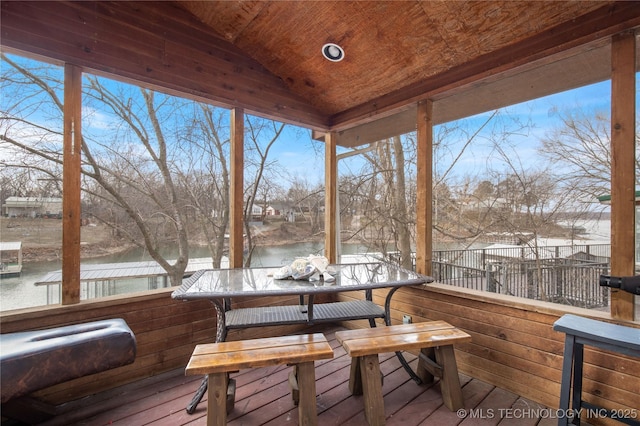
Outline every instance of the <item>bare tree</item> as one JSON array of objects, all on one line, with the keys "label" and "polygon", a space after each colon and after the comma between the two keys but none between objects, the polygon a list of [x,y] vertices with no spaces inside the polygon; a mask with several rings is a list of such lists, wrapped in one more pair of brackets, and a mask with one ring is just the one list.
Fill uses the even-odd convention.
[{"label": "bare tree", "polygon": [[[117,234],[142,247],[167,271],[173,285],[180,284],[189,258],[188,223],[185,214],[183,193],[176,180],[184,159],[178,149],[179,135],[187,131],[180,123],[171,119],[185,101],[155,93],[145,89],[125,89],[121,84],[114,90],[114,83],[88,75],[85,93],[86,110],[110,115],[109,128],[102,129],[99,137],[84,137],[82,173],[84,177],[83,190],[97,203],[92,210],[95,217],[112,226]],[[31,155],[30,162],[45,161],[59,168],[62,164],[60,131],[50,131],[38,115],[23,115],[21,110],[15,108],[3,114],[3,133],[1,140]],[[10,66],[3,71],[4,80],[24,88],[31,87],[32,99],[38,99],[39,105],[48,105],[47,111],[56,111],[61,124],[62,104],[58,87],[60,82],[43,74],[33,72],[3,54],[3,61]],[[177,260],[172,264],[162,255],[161,248],[171,240],[177,249]],[[11,131],[18,128],[18,122],[21,127],[42,133],[38,139],[24,137],[24,132]],[[95,113],[87,119],[101,118]],[[124,211],[126,216],[122,216],[118,211]],[[87,178],[95,183],[89,185]]]},{"label": "bare tree", "polygon": [[254,205],[259,205],[259,197],[261,188],[271,186],[273,181],[271,178],[278,172],[277,159],[271,159],[269,155],[271,150],[285,128],[285,124],[256,117],[247,117],[246,122],[247,138],[249,142],[249,147],[245,149],[245,175],[252,176],[247,181],[245,187],[244,224],[245,229],[246,253],[244,261],[244,267],[250,266],[255,243],[250,225],[252,217],[252,209]]},{"label": "bare tree", "polygon": [[[228,162],[229,142],[228,136],[222,133],[225,128],[223,122],[227,114],[206,104],[194,105],[199,111],[184,115],[184,120],[193,120],[193,124],[181,138],[180,154],[183,166],[178,172],[180,183],[185,199],[185,207],[192,208],[194,222],[198,224],[199,234],[204,235],[204,241],[208,248],[212,258],[212,264],[213,268],[219,268],[226,249],[225,241],[225,235],[229,222],[229,202],[230,186]],[[196,120],[197,116],[202,119]]]},{"label": "bare tree", "polygon": [[[357,212],[356,221],[351,220],[350,225],[351,237],[357,235],[372,248],[384,253],[397,251],[402,265],[409,268],[412,264],[411,251],[415,242],[416,164],[416,136],[414,132],[375,143],[375,150],[362,155],[366,162],[362,169],[340,180],[341,208],[344,212]],[[453,212],[459,212],[451,195],[450,184],[452,172],[465,152],[483,129],[499,115],[496,111],[488,116],[478,129],[468,132],[457,124],[440,126],[435,133],[434,152],[435,164],[433,189],[434,193],[434,228],[441,234],[449,234],[448,238],[466,239],[469,234],[455,235],[452,224],[468,225]]]},{"label": "bare tree", "polygon": [[[409,167],[405,159],[405,148],[401,136],[395,136],[386,141],[378,142],[375,153],[368,153],[364,156],[373,166],[380,178],[381,186],[377,187],[377,192],[371,200],[376,206],[373,210],[380,219],[377,224],[381,233],[378,242],[384,244],[380,247],[384,253],[397,250],[399,254],[399,259],[402,266],[408,268],[412,268],[411,245],[411,230],[416,223],[410,219],[407,197],[406,174]],[[387,238],[391,238],[392,249],[385,247]]]},{"label": "bare tree", "polygon": [[[574,198],[586,203],[593,203],[598,196],[610,193],[611,172],[612,168],[611,157],[610,118],[606,114],[599,112],[592,114],[582,111],[568,112],[561,115],[561,124],[542,139],[540,153],[552,164],[560,179],[575,190]],[[639,132],[636,130],[636,170],[640,169],[640,153]],[[636,174],[636,186],[640,185],[640,174]]]},{"label": "bare tree", "polygon": [[290,204],[297,221],[303,221],[309,223],[310,227],[309,234],[313,235],[321,231],[321,224],[320,215],[321,207],[324,202],[324,186],[314,185],[305,178],[300,176],[295,176],[292,180],[289,188],[287,192],[287,199]]},{"label": "bare tree", "polygon": [[[400,261],[404,267],[412,268],[411,245],[414,237],[415,211],[415,186],[415,162],[415,140],[404,135],[377,142],[369,147],[358,150],[359,158],[364,159],[359,170],[346,174],[342,173],[339,182],[339,190],[341,217],[346,226],[343,239],[348,240],[357,238],[373,249]],[[411,161],[404,157],[408,150]]]}]

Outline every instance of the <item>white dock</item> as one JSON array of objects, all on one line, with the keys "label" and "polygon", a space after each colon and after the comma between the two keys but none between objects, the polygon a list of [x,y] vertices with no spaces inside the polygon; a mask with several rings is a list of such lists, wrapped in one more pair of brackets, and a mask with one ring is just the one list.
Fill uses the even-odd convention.
[{"label": "white dock", "polygon": [[20,275],[22,271],[22,242],[4,242],[0,241],[0,277],[3,277]]}]

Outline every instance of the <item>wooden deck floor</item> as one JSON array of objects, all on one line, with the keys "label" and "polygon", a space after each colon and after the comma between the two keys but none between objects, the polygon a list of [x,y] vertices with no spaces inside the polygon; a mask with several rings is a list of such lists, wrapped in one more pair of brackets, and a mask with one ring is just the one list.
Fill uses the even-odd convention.
[{"label": "wooden deck floor", "polygon": [[[450,412],[443,404],[438,385],[420,386],[411,380],[393,354],[380,354],[381,368],[384,375],[383,393],[387,425],[502,425],[549,425],[558,423],[549,411],[535,403],[521,398],[513,393],[465,376],[460,375],[465,401],[464,413]],[[68,412],[49,421],[46,425],[206,425],[206,396],[191,416],[184,410],[201,381],[201,377],[185,377],[182,368],[91,397],[70,407]],[[288,382],[289,367],[282,366],[239,371],[231,376],[236,379],[237,387],[235,407],[229,416],[229,425],[270,425],[277,426],[297,424],[297,412],[291,398]],[[351,396],[348,387],[350,359],[335,339],[333,329],[324,331],[335,351],[334,359],[316,363],[317,399],[319,425],[338,425],[345,426],[366,425],[361,396]],[[407,358],[415,368],[418,359],[407,353]]]}]

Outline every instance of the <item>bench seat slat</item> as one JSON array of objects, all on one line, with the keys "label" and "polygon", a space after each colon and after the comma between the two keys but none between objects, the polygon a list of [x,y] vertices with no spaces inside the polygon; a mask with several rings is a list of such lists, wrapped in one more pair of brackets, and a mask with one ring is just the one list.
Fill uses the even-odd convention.
[{"label": "bench seat slat", "polygon": [[313,334],[291,335],[286,336],[262,338],[246,340],[222,342],[197,345],[192,355],[200,355],[224,352],[244,351],[256,349],[271,348],[278,346],[303,345],[313,343],[323,343],[327,341],[321,333]]},{"label": "bench seat slat", "polygon": [[444,321],[437,320],[439,321],[434,321],[386,326],[382,327],[368,328],[340,331],[340,335],[351,338],[354,337],[359,337],[363,338],[368,337],[375,337],[383,335],[392,335],[406,333],[411,333],[427,331],[434,331],[446,329],[455,329],[452,325]]},{"label": "bench seat slat", "polygon": [[212,344],[198,345],[186,368],[185,373],[189,375],[207,374],[234,371],[243,369],[285,364],[294,364],[324,359],[329,359],[333,357],[333,350],[322,334],[319,333],[308,339],[303,336],[292,336],[232,342],[223,342]]},{"label": "bench seat slat", "polygon": [[622,353],[626,355],[638,357],[640,353],[640,329],[591,319],[569,314],[565,314],[552,325],[554,330],[578,337],[587,341],[592,345],[606,349]]},{"label": "bench seat slat", "polygon": [[[471,341],[471,336],[465,332],[445,323],[438,324],[418,323],[413,328],[406,325],[375,328],[364,330],[353,330],[335,333],[337,340],[341,343],[348,342],[345,346],[349,355],[353,357],[357,357],[385,352],[416,350],[428,347],[451,345],[455,343],[463,343]],[[427,324],[422,327],[418,324]]]}]

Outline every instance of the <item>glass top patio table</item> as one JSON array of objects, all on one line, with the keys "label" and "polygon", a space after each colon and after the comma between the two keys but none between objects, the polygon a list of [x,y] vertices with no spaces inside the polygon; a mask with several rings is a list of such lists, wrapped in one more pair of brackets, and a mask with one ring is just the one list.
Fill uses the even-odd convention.
[{"label": "glass top patio table", "polygon": [[241,297],[242,296],[295,295],[303,295],[383,288],[408,286],[425,284],[433,281],[432,277],[424,276],[383,261],[376,262],[329,265],[328,270],[336,281],[324,280],[322,276],[316,274],[307,280],[279,279],[274,279],[273,274],[280,268],[274,267],[201,270],[184,280],[182,285],[171,294],[174,299],[185,300]]},{"label": "glass top patio table", "polygon": [[[215,307],[217,319],[216,343],[225,341],[228,330],[232,328],[245,328],[261,326],[341,321],[351,319],[368,319],[373,328],[376,318],[384,319],[386,325],[390,325],[390,305],[393,294],[402,287],[421,285],[432,282],[433,278],[415,273],[383,261],[329,265],[327,269],[334,279],[329,280],[318,274],[313,275],[308,280],[274,279],[274,274],[281,268],[273,267],[199,270],[190,277],[184,280],[182,285],[172,293],[172,298],[180,300],[210,300]],[[231,309],[231,299],[236,297],[271,296],[278,295],[299,295],[300,305],[277,306]],[[357,290],[365,291],[365,300],[314,304],[313,299],[316,294],[336,293]],[[187,408],[187,413],[192,413],[208,388],[206,376]],[[386,296],[383,310],[372,301],[373,289],[390,288]],[[413,372],[401,353],[397,352],[397,356],[403,366],[413,379],[420,383],[418,376]],[[306,295],[307,302],[303,303]]]}]

